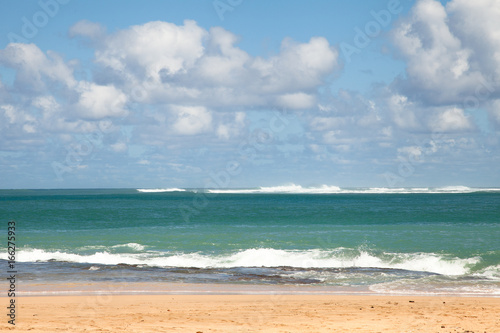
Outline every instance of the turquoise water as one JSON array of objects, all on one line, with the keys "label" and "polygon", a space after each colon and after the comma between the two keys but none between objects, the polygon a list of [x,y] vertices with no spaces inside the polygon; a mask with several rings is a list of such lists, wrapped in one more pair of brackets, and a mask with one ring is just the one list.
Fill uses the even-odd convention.
[{"label": "turquoise water", "polygon": [[[15,219],[17,235],[17,258],[24,282],[62,281],[129,281],[313,285],[343,288],[364,288],[368,291],[387,293],[417,293],[500,294],[500,191],[462,188],[449,190],[422,189],[391,191],[367,189],[345,190],[337,189],[329,191],[305,190],[295,191],[235,190],[204,192],[192,190],[139,191],[135,189],[103,190],[0,190],[0,215],[5,222]],[[7,259],[6,252],[0,258]]]}]

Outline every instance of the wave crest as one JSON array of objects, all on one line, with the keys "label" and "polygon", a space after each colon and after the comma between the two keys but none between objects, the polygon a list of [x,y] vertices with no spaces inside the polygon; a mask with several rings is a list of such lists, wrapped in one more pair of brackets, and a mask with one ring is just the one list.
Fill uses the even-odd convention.
[{"label": "wave crest", "polygon": [[305,187],[293,183],[284,185],[264,187],[236,189],[227,188],[215,189],[203,189],[193,190],[177,188],[153,189],[137,189],[138,192],[149,193],[174,192],[201,192],[217,194],[402,194],[425,193],[430,194],[463,193],[486,192],[500,192],[500,188],[475,188],[464,186],[450,186],[430,188],[428,187],[409,187],[399,188],[377,187],[355,188],[343,188],[332,185],[323,185],[312,187]]},{"label": "wave crest", "polygon": [[185,189],[177,188],[167,188],[161,189],[157,188],[159,189],[137,189],[138,192],[147,193],[153,193],[170,192],[183,192],[187,191]]},{"label": "wave crest", "polygon": [[351,267],[397,269],[426,272],[452,276],[469,274],[473,266],[481,261],[480,257],[466,258],[466,259],[431,253],[373,253],[367,250],[339,248],[331,250],[312,249],[308,250],[286,250],[266,248],[258,248],[242,250],[234,253],[219,255],[199,253],[169,253],[157,251],[146,251],[138,253],[130,246],[133,252],[125,253],[111,253],[107,251],[101,251],[90,254],[80,254],[57,251],[47,251],[40,249],[20,249],[18,253],[18,261],[23,262],[49,261],[54,260],[81,263],[112,265],[124,264],[160,267],[228,268],[235,267],[280,267],[284,266],[299,268],[347,268]]},{"label": "wave crest", "polygon": [[300,185],[291,184],[287,185],[268,187],[260,187],[256,189],[216,189],[207,190],[208,193],[232,193],[236,194],[239,193],[243,194],[266,193],[288,193],[305,194],[312,193],[310,194],[319,193],[339,193],[342,191],[340,187],[334,186],[323,185],[319,187],[303,187]]}]

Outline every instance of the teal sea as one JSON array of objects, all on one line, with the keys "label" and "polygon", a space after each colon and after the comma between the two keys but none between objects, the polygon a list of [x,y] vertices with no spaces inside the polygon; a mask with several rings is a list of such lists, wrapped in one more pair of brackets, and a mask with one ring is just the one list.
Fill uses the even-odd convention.
[{"label": "teal sea", "polygon": [[[295,286],[317,286],[341,292],[442,295],[447,294],[500,296],[500,189],[474,189],[463,187],[412,189],[346,189],[324,186],[310,189],[292,185],[283,187],[230,190],[156,189],[0,190],[0,214],[7,235],[7,221],[16,221],[16,261],[20,285],[54,283],[145,282],[153,285],[158,282],[177,283]],[[2,266],[7,267],[7,249],[0,256]]]}]

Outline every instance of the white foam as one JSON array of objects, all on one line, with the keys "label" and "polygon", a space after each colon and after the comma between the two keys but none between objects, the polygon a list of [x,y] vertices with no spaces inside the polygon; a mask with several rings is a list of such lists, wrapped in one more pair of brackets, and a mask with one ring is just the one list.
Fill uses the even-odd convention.
[{"label": "white foam", "polygon": [[110,247],[113,248],[129,248],[135,251],[143,251],[145,250],[145,246],[137,243],[128,243],[126,244],[120,244],[112,246]]},{"label": "white foam", "polygon": [[251,189],[206,189],[207,193],[247,194],[271,194],[275,193],[292,194],[385,194],[401,194],[424,193],[434,194],[443,193],[469,193],[483,191],[488,192],[492,192],[500,191],[500,189],[494,188],[473,188],[465,186],[450,186],[434,188],[424,187],[392,188],[382,187],[360,188],[341,188],[337,186],[327,185],[323,185],[315,187],[305,187],[298,185],[292,183],[292,184],[268,187],[262,187]]},{"label": "white foam", "polygon": [[166,188],[162,189],[137,189],[138,192],[148,193],[152,193],[169,192],[183,192],[187,191],[185,189],[175,188]]},{"label": "white foam", "polygon": [[444,258],[443,256],[431,253],[418,253],[416,254],[397,254],[391,264],[389,268],[396,268],[419,271],[431,272],[446,275],[462,275],[466,274],[471,270],[468,268],[482,260],[478,257],[464,259],[456,258]]},{"label": "white foam", "polygon": [[494,266],[490,266],[485,268],[480,271],[473,274],[474,276],[481,277],[492,280],[500,281],[500,265],[496,265]]},{"label": "white foam", "polygon": [[209,193],[239,193],[243,194],[264,193],[270,193],[268,194],[277,193],[294,193],[298,194],[335,193],[339,193],[342,191],[340,187],[334,186],[323,185],[318,187],[303,187],[299,185],[290,184],[288,185],[277,186],[269,187],[260,187],[256,189],[220,189],[216,190],[212,189],[206,191]]},{"label": "white foam", "polygon": [[459,193],[467,193],[476,191],[476,190],[469,187],[463,186],[445,186],[447,187],[443,187],[437,188],[434,190],[437,192],[454,193],[458,192]]},{"label": "white foam", "polygon": [[27,249],[25,250],[19,250],[17,254],[17,261],[22,262],[35,262],[39,261],[43,262],[52,260],[59,261],[63,261],[79,263],[101,264],[108,265],[126,264],[137,265],[142,264],[144,260],[144,254],[114,254],[103,251],[104,252],[99,252],[89,255],[83,255],[58,251],[51,252],[39,249]]},{"label": "white foam", "polygon": [[331,268],[364,267],[402,269],[435,273],[453,276],[468,274],[471,266],[479,262],[481,258],[450,258],[442,255],[431,253],[383,253],[378,256],[363,250],[338,248],[333,250],[322,250],[318,249],[304,250],[285,250],[265,248],[249,249],[225,255],[212,255],[200,253],[169,253],[154,251],[150,251],[139,253],[111,253],[102,251],[87,255],[69,253],[58,251],[51,252],[38,249],[23,249],[18,251],[18,261],[23,262],[48,261],[52,260],[94,264],[115,265],[119,264],[142,265],[161,267],[191,267],[204,268],[211,267],[218,268],[241,267],[270,267],[287,266],[301,268]]}]

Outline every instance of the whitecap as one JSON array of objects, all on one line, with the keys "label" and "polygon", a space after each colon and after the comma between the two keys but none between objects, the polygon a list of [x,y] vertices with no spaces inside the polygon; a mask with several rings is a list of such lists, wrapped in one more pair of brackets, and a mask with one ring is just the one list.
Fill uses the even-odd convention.
[{"label": "whitecap", "polygon": [[59,251],[47,251],[40,249],[24,249],[18,251],[18,261],[26,262],[47,261],[51,260],[95,264],[113,265],[122,264],[168,267],[226,268],[235,267],[275,267],[286,266],[300,268],[346,268],[351,267],[400,269],[441,274],[451,276],[464,275],[470,273],[470,268],[480,261],[480,257],[466,258],[460,258],[432,253],[383,253],[375,254],[363,249],[351,249],[341,248],[330,250],[315,249],[305,250],[287,250],[267,248],[253,248],[222,255],[207,254],[198,252],[190,253],[170,253],[155,251],[150,251],[138,253],[111,253],[104,251],[84,255]]},{"label": "whitecap", "polygon": [[185,189],[177,188],[166,188],[162,189],[137,189],[138,192],[147,193],[153,193],[170,192],[183,192],[187,191]]}]

